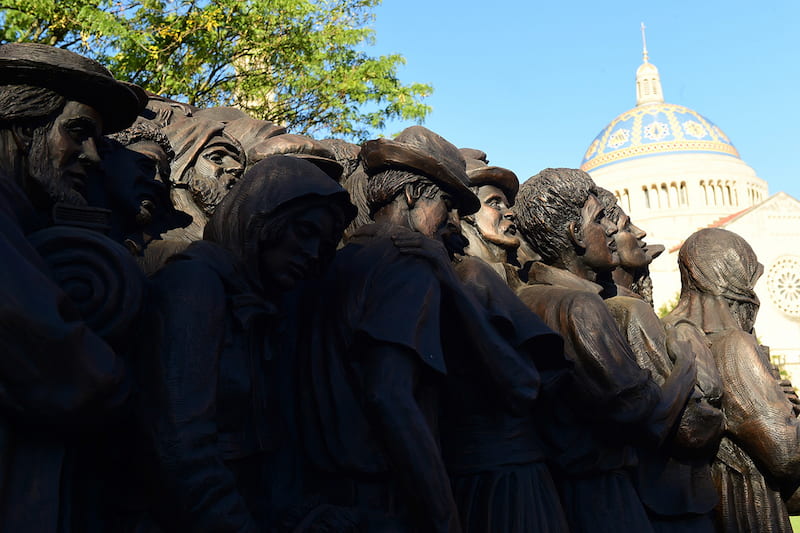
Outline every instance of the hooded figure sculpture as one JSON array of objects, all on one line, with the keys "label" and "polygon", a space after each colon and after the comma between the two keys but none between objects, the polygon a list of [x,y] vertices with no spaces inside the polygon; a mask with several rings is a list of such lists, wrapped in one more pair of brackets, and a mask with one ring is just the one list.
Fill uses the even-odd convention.
[{"label": "hooded figure sculpture", "polygon": [[726,428],[712,471],[720,498],[716,513],[717,531],[791,532],[787,510],[782,495],[788,497],[800,484],[800,423],[793,412],[793,408],[772,373],[768,354],[753,335],[753,325],[760,302],[753,289],[763,270],[749,244],[735,233],[719,228],[707,228],[694,233],[681,247],[678,259],[682,282],[681,296],[677,307],[664,319],[669,331],[683,328],[684,337],[709,345],[722,381],[722,410],[725,416]]},{"label": "hooded figure sculpture", "polygon": [[275,402],[274,365],[282,352],[279,322],[280,296],[300,280],[314,276],[332,258],[342,232],[355,214],[346,192],[336,182],[311,163],[289,156],[272,156],[254,166],[223,201],[205,229],[205,241],[196,242],[174,257],[154,279],[160,299],[159,313],[154,318],[168,334],[161,338],[159,362],[152,368],[146,389],[150,400],[150,435],[156,450],[162,487],[159,516],[176,530],[211,531],[264,531],[272,520],[272,503],[266,489],[273,474],[267,462],[285,436]]}]

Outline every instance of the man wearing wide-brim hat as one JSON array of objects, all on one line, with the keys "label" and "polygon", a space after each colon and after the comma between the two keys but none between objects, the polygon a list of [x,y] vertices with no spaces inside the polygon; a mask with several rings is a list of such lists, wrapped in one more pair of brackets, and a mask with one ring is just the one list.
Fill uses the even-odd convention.
[{"label": "man wearing wide-brim hat", "polygon": [[[481,205],[470,189],[464,160],[455,146],[425,127],[413,126],[393,139],[376,139],[363,144],[360,156],[366,176],[365,192],[368,210],[375,222],[356,229],[337,255],[322,285],[314,290],[315,311],[309,313],[307,346],[301,347],[300,359],[308,362],[299,374],[310,381],[302,385],[305,448],[316,470],[328,496],[343,505],[359,507],[369,514],[403,522],[413,531],[460,532],[458,513],[440,448],[436,420],[443,376],[447,373],[446,356],[458,357],[443,340],[447,332],[465,332],[476,353],[488,354],[487,344],[501,357],[509,352],[481,310],[465,294],[442,241],[449,232],[459,231],[459,214],[473,214]],[[503,383],[504,395],[526,404],[537,385],[530,368],[509,363],[491,377],[513,373],[515,379]],[[444,306],[446,301],[458,310]]]},{"label": "man wearing wide-brim hat", "polygon": [[338,253],[323,282],[309,300],[315,304],[308,314],[307,329],[298,359],[308,363],[298,374],[309,381],[301,384],[305,448],[313,466],[310,476],[314,485],[319,483],[325,496],[341,505],[357,507],[373,517],[364,530],[381,530],[390,523],[407,523],[413,531],[459,533],[457,512],[431,420],[436,416],[435,398],[439,381],[446,370],[441,339],[442,286],[430,261],[400,251],[393,239],[413,236],[440,246],[445,267],[450,268],[440,240],[448,225],[458,224],[457,207],[471,213],[478,208],[477,198],[470,192],[463,159],[453,145],[427,128],[414,125],[393,139],[378,139],[364,143],[359,156],[367,176],[365,188],[368,209],[375,223],[358,228]]},{"label": "man wearing wide-brim hat", "polygon": [[50,209],[57,202],[79,205],[87,203],[84,194],[90,170],[99,162],[97,143],[102,134],[121,130],[133,122],[142,103],[134,89],[114,79],[100,64],[68,51],[36,44],[9,44],[0,46],[0,252],[3,274],[0,283],[0,407],[3,413],[0,431],[4,445],[0,446],[0,531],[68,532],[72,519],[78,516],[74,486],[87,472],[72,471],[78,442],[89,442],[85,430],[94,431],[127,396],[129,386],[120,357],[86,325],[77,309],[55,283],[50,269],[27,237],[31,233],[51,224]]},{"label": "man wearing wide-brim hat", "polygon": [[95,61],[63,49],[32,43],[11,43],[0,46],[0,170],[24,190],[36,209],[48,215],[53,203],[60,202],[75,205],[85,205],[91,170],[99,164],[98,143],[101,135],[117,132],[131,125],[146,102],[146,95],[140,88],[114,79],[110,72]]}]

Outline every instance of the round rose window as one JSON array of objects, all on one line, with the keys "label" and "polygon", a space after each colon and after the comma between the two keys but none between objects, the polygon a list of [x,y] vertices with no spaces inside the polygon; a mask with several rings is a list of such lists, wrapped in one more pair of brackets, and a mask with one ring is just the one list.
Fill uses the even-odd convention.
[{"label": "round rose window", "polygon": [[772,301],[784,312],[795,317],[800,317],[800,258],[791,256],[785,256],[778,259],[769,269],[767,273],[767,287]]}]

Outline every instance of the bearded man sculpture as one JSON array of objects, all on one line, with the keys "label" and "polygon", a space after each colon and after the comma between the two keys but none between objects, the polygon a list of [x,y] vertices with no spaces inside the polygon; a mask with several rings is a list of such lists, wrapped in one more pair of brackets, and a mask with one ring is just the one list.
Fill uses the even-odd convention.
[{"label": "bearded man sculpture", "polygon": [[[0,380],[4,418],[0,429],[4,438],[0,467],[5,473],[0,484],[0,529],[11,531],[65,531],[93,509],[84,509],[74,503],[76,479],[68,475],[74,465],[76,443],[123,402],[130,388],[121,358],[89,326],[83,309],[57,285],[56,274],[41,248],[66,254],[71,262],[84,258],[69,246],[77,240],[108,252],[115,260],[129,254],[105,236],[79,228],[51,228],[65,211],[86,214],[87,190],[100,160],[98,149],[101,134],[122,130],[132,123],[142,105],[134,89],[114,79],[109,72],[96,62],[65,50],[34,44],[7,44],[0,47],[0,250],[4,274],[0,283],[0,350],[4,360]],[[72,281],[86,271],[72,269]],[[123,278],[127,274],[113,270]]]}]

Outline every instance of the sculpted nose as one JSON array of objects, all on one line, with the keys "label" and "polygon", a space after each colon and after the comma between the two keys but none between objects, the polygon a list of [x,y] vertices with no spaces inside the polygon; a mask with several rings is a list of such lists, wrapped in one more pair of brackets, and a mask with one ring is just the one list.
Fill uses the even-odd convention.
[{"label": "sculpted nose", "polygon": [[453,209],[449,211],[448,216],[448,223],[452,224],[458,227],[460,226],[460,217],[458,212],[457,209]]},{"label": "sculpted nose", "polygon": [[81,153],[79,154],[78,159],[84,166],[95,166],[99,164],[101,160],[94,138],[88,138],[81,144]]},{"label": "sculpted nose", "polygon": [[603,224],[607,236],[611,236],[617,233],[618,231],[616,224],[612,224],[609,220],[604,217],[603,220]]}]

